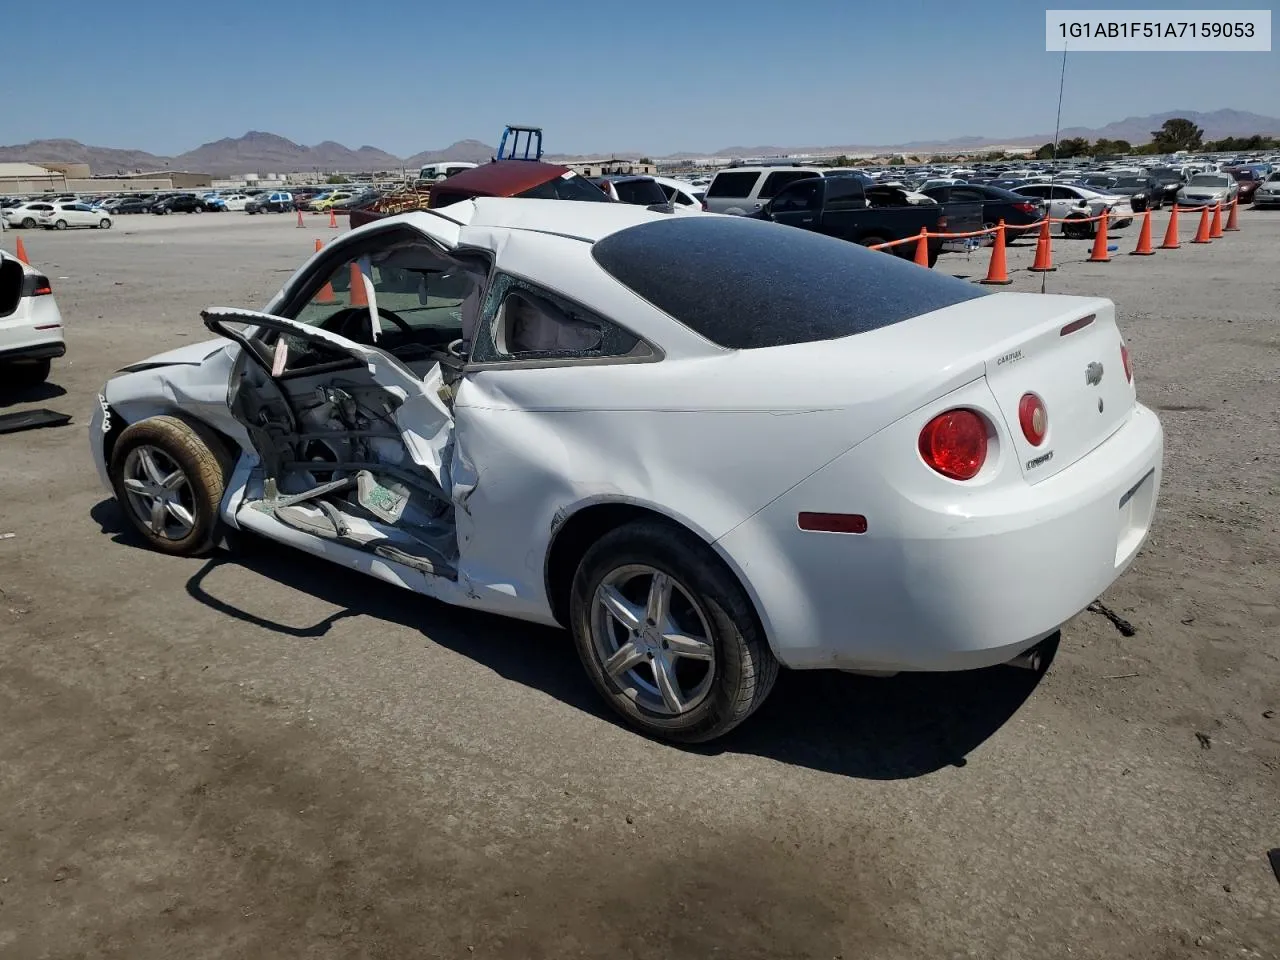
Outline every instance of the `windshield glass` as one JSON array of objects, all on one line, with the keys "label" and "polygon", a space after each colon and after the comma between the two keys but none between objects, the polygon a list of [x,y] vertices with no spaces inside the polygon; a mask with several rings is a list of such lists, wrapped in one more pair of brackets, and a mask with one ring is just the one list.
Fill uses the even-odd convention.
[{"label": "windshield glass", "polygon": [[1228,181],[1225,176],[1200,174],[1193,177],[1188,184],[1192,186],[1222,187],[1227,185]]}]

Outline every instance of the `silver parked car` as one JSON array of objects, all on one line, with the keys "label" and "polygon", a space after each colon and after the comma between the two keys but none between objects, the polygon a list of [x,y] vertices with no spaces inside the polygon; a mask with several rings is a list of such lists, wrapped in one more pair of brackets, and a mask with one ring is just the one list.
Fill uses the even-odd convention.
[{"label": "silver parked car", "polygon": [[1177,198],[1177,205],[1196,207],[1220,203],[1227,204],[1238,195],[1239,187],[1234,178],[1226,174],[1214,173],[1195,174],[1179,192]]},{"label": "silver parked car", "polygon": [[1253,201],[1255,209],[1260,209],[1266,207],[1280,207],[1280,170],[1270,174],[1254,194]]}]

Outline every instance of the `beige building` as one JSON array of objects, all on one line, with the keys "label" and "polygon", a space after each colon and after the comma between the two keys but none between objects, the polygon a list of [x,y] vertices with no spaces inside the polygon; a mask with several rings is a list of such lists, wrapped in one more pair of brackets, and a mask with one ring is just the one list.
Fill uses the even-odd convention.
[{"label": "beige building", "polygon": [[612,175],[654,175],[657,170],[656,164],[646,161],[612,158],[605,160],[578,160],[562,161],[563,165],[568,167],[583,176],[592,177]]},{"label": "beige building", "polygon": [[108,177],[91,177],[88,164],[78,163],[47,162],[39,164],[17,163],[0,163],[0,195],[20,195],[50,193],[147,193],[165,190],[190,190],[210,187],[212,183],[211,175],[181,171],[167,171]]},{"label": "beige building", "polygon": [[54,191],[65,191],[65,176],[61,172],[57,172],[40,165],[24,163],[0,163],[0,195],[10,195],[40,193]]}]

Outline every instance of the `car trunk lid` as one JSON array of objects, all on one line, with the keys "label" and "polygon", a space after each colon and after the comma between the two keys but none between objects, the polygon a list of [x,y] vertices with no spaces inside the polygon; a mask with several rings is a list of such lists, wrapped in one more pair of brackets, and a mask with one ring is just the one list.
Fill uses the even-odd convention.
[{"label": "car trunk lid", "polygon": [[[1007,338],[985,361],[987,381],[998,403],[1025,478],[1033,484],[1059,473],[1096,448],[1126,421],[1137,399],[1122,357],[1123,341],[1116,325],[1114,305],[1108,301],[1065,298],[1064,308],[1028,322],[1021,334]],[[1034,445],[1023,430],[1020,414],[1020,402],[1027,393],[1039,398],[1048,417],[1043,441]]]}]

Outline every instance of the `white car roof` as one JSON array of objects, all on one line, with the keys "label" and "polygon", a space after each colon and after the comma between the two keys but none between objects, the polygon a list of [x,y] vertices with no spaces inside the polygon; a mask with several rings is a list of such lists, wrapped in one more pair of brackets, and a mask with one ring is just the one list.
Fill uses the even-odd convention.
[{"label": "white car roof", "polygon": [[621,203],[579,202],[561,200],[481,197],[467,200],[439,208],[433,213],[417,211],[403,215],[406,220],[428,233],[432,233],[431,223],[435,216],[442,216],[464,226],[516,229],[553,233],[593,242],[619,231],[638,224],[670,218],[670,214],[652,212],[641,206]]}]

